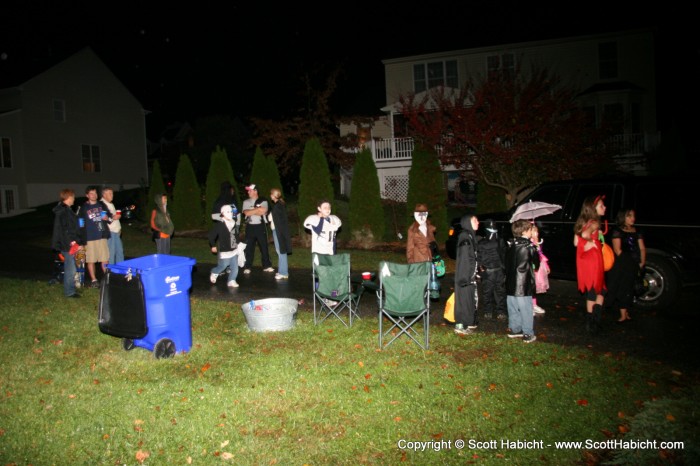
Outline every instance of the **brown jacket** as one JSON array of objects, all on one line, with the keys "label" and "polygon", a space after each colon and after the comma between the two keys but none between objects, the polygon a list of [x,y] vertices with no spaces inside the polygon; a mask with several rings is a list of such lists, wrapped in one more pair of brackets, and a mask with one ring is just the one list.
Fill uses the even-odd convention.
[{"label": "brown jacket", "polygon": [[432,256],[430,248],[430,243],[436,240],[435,239],[434,233],[436,229],[430,222],[426,222],[427,232],[427,236],[422,233],[419,229],[419,225],[415,220],[408,230],[408,233],[406,249],[407,263],[411,263],[427,261],[432,261]]}]

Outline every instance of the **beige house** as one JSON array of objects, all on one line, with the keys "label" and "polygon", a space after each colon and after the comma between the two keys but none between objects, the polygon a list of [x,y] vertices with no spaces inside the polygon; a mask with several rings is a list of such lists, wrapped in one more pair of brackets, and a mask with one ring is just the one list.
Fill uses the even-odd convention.
[{"label": "beige house", "polygon": [[[618,135],[611,142],[617,150],[616,159],[621,169],[642,175],[646,171],[645,160],[648,152],[658,146],[659,140],[656,118],[656,87],[654,34],[652,30],[636,30],[623,32],[508,44],[389,59],[384,60],[386,104],[381,110],[385,114],[377,118],[373,128],[359,128],[355,124],[340,127],[341,134],[356,133],[372,151],[379,175],[383,198],[403,201],[406,197],[413,144],[413,138],[402,129],[399,96],[425,93],[438,86],[457,89],[469,79],[481,79],[494,70],[509,71],[518,68],[526,72],[534,67],[547,68],[562,79],[562,84],[579,90],[578,99],[580,104],[598,124],[604,120],[616,124]],[[447,185],[453,200],[468,202],[474,183],[461,175],[468,167],[443,167]],[[347,172],[340,187],[348,194],[349,182]]]},{"label": "beige house", "polygon": [[117,190],[134,188],[147,183],[148,178],[145,118],[146,112],[135,98],[90,48],[86,48],[41,73],[11,87],[0,89],[0,216],[15,215],[37,206],[57,201],[60,190],[67,187],[75,190],[78,197],[83,196],[86,185],[111,185]]}]

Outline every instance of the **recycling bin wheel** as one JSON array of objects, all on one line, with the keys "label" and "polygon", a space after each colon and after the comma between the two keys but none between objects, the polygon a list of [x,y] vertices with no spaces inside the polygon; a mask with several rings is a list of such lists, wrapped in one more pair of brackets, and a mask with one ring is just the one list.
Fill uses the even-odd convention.
[{"label": "recycling bin wheel", "polygon": [[123,338],[122,341],[122,346],[125,351],[129,351],[135,348],[135,345],[133,339]]},{"label": "recycling bin wheel", "polygon": [[156,359],[167,358],[173,357],[176,352],[176,348],[174,343],[172,340],[165,338],[158,340],[154,346],[153,351]]}]

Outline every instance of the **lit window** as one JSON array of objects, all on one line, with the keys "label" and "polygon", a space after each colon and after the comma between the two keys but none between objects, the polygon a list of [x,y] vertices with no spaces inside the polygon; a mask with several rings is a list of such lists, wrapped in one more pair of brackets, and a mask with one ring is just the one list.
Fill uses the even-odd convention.
[{"label": "lit window", "polygon": [[96,145],[92,145],[82,144],[82,156],[83,172],[92,172],[96,173],[101,171],[100,152],[100,147]]}]

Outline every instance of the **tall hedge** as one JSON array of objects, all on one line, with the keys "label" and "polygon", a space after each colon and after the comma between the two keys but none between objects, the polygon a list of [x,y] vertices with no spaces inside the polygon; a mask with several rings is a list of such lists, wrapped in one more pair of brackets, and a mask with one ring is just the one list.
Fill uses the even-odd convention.
[{"label": "tall hedge", "polygon": [[[211,156],[209,169],[206,181],[205,192],[205,208],[204,215],[206,227],[211,227],[213,221],[210,214],[214,204],[221,191],[221,185],[224,181],[228,181],[235,188],[235,181],[232,168],[225,148],[217,147]],[[235,189],[235,204],[240,208],[240,200],[238,197],[238,190]]]},{"label": "tall hedge", "polygon": [[317,138],[312,138],[305,144],[300,171],[300,180],[298,206],[297,210],[301,222],[308,216],[317,212],[317,204],[322,199],[327,199],[333,203],[334,193],[330,178],[330,171],[326,156],[320,143]]},{"label": "tall hedge", "polygon": [[427,204],[429,211],[429,219],[436,228],[436,239],[439,246],[447,239],[448,231],[447,208],[446,204],[448,197],[446,187],[443,180],[443,175],[437,155],[418,145],[414,150],[412,157],[412,165],[409,171],[409,184],[406,209],[408,227],[414,222],[413,214],[416,203],[422,203]]},{"label": "tall hedge", "polygon": [[167,192],[163,179],[159,161],[157,159],[153,164],[152,174],[145,206],[145,212],[141,213],[145,221],[150,222],[150,216],[152,211],[155,207],[154,197],[158,194]]},{"label": "tall hedge", "polygon": [[266,179],[268,180],[269,186],[266,192],[269,197],[269,190],[273,188],[279,188],[284,198],[284,191],[280,175],[278,166],[275,159],[271,156],[266,157],[267,161],[267,175]]},{"label": "tall hedge", "polygon": [[269,186],[268,173],[269,171],[267,159],[264,154],[261,148],[257,147],[254,154],[250,178],[246,183],[247,186],[252,183],[256,185],[259,197],[264,197],[267,199],[269,192]]},{"label": "tall hedge", "polygon": [[376,166],[370,150],[366,149],[357,154],[355,161],[351,187],[351,196],[349,202],[349,216],[348,223],[352,236],[371,234],[376,242],[383,241],[386,228],[386,219],[381,199],[379,179]]},{"label": "tall hedge", "polygon": [[202,199],[202,194],[191,162],[187,154],[182,154],[179,160],[174,184],[171,214],[173,221],[177,231],[181,231],[202,229],[204,225]]}]

